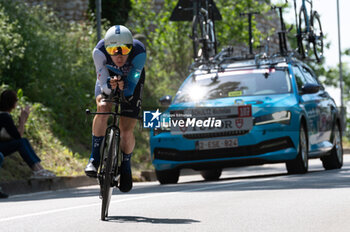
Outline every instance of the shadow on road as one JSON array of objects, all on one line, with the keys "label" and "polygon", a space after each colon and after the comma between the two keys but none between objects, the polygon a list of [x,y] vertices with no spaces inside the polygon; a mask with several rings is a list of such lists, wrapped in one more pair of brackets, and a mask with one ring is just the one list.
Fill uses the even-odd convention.
[{"label": "shadow on road", "polygon": [[201,222],[196,220],[190,219],[180,219],[160,218],[150,218],[138,216],[112,216],[108,217],[108,219],[109,222],[123,223],[131,223],[129,222],[142,223],[161,224],[187,224],[197,223]]},{"label": "shadow on road", "polygon": [[[191,189],[196,189],[195,191],[241,191],[279,190],[300,189],[327,189],[346,188],[350,188],[350,167],[339,169],[326,171],[317,170],[311,171],[305,174],[293,175],[289,175],[285,173],[274,173],[255,175],[246,174],[245,176],[222,178],[216,181],[196,181],[184,182],[174,185],[163,185],[158,187],[152,186],[146,186],[142,188],[135,189],[132,193],[134,194],[149,193],[154,192],[154,193],[178,191],[182,191],[187,192]],[[223,186],[227,183],[227,187]],[[216,190],[215,186],[219,187]]]},{"label": "shadow on road", "polygon": [[[241,176],[236,176],[223,178],[217,181],[192,181],[169,185],[160,185],[154,182],[152,184],[140,185],[135,184],[134,189],[127,195],[133,195],[159,193],[184,192],[190,192],[235,191],[287,190],[290,189],[323,189],[350,188],[350,167],[346,166],[341,169],[326,171],[314,170],[302,175],[289,175],[284,172],[280,172],[264,174],[254,174],[250,175],[247,173]],[[39,193],[31,195],[26,195],[11,197],[7,199],[0,200],[0,202],[12,202],[31,201],[49,199],[74,198],[90,197],[94,195],[97,199],[99,195],[99,189],[97,188],[91,188],[73,189],[50,192]],[[157,219],[138,217],[113,217],[110,219],[120,222],[128,220],[140,221],[152,223],[170,222],[176,223],[176,221],[186,223],[181,219]],[[113,195],[117,195],[124,194],[115,189]]]}]

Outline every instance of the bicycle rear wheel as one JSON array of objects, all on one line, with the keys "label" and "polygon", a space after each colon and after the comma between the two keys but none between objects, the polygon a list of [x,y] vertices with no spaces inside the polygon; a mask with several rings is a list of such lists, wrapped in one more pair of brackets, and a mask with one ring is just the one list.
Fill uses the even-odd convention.
[{"label": "bicycle rear wheel", "polygon": [[215,56],[216,50],[216,38],[214,28],[214,21],[213,21],[209,19],[205,24],[205,43],[206,43],[204,47],[205,47],[206,54],[205,55],[206,59],[208,59],[214,56]]},{"label": "bicycle rear wheel", "polygon": [[320,18],[319,14],[315,11],[314,11],[311,19],[312,31],[312,38],[314,53],[317,62],[319,62],[322,60],[323,56],[323,51],[324,47],[323,40],[323,33]]},{"label": "bicycle rear wheel", "polygon": [[192,25],[192,31],[193,49],[193,56],[195,60],[197,58],[202,55],[201,54],[199,50],[200,50],[200,39],[198,35],[199,34],[198,32],[199,28],[198,24],[198,16],[195,15],[193,18]]},{"label": "bicycle rear wheel", "polygon": [[102,202],[101,215],[101,220],[105,221],[108,214],[108,210],[112,193],[113,168],[113,164],[116,153],[116,145],[115,147],[116,140],[114,135],[114,131],[112,128],[107,134],[105,140],[103,151],[103,157],[101,171],[101,175],[100,182]]}]

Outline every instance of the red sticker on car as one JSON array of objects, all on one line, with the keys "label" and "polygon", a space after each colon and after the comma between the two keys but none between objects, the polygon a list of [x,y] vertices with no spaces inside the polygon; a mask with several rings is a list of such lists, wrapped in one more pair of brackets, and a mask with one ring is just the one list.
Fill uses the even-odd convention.
[{"label": "red sticker on car", "polygon": [[246,105],[244,106],[238,106],[238,116],[241,117],[250,117],[252,116],[251,105]]},{"label": "red sticker on car", "polygon": [[235,123],[237,128],[239,128],[239,129],[243,127],[244,123],[244,120],[240,118],[236,119],[235,118]]}]

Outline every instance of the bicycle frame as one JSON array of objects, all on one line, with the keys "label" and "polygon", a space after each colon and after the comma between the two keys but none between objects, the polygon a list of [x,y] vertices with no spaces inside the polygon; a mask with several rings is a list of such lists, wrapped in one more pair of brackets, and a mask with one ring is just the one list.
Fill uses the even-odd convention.
[{"label": "bicycle frame", "polygon": [[[305,9],[306,14],[307,32],[310,32],[310,18],[312,14],[313,9],[313,5],[312,0],[302,0],[302,5],[301,7]],[[310,4],[310,9],[309,13],[308,13],[306,5],[306,2]]]},{"label": "bicycle frame", "polygon": [[[310,28],[310,20],[313,10],[313,4],[312,0],[302,0],[301,6],[299,12],[300,10],[299,14],[300,16],[300,12],[304,9],[305,9],[306,25],[307,31],[305,32],[309,33],[311,29]],[[294,0],[294,7],[295,13],[296,25],[298,33],[301,33],[298,25],[297,14],[297,9],[296,0]],[[310,9],[309,14],[306,5],[306,3],[309,3],[310,5]]]},{"label": "bicycle frame", "polygon": [[119,178],[118,167],[120,167],[122,160],[120,149],[120,139],[119,118],[121,116],[120,111],[120,106],[122,101],[126,101],[122,91],[118,91],[119,94],[116,94],[116,91],[113,91],[112,98],[104,99],[105,102],[109,102],[115,104],[115,112],[95,112],[91,114],[89,110],[85,110],[87,114],[104,115],[109,115],[113,116],[112,124],[107,127],[104,139],[102,144],[100,153],[101,159],[99,167],[97,176],[100,186],[100,196],[102,200],[101,216],[101,220],[105,220],[108,215],[108,210],[113,189],[112,190],[113,186],[117,186]]},{"label": "bicycle frame", "polygon": [[[196,59],[201,57],[207,60],[216,54],[217,48],[215,32],[215,26],[213,14],[212,9],[211,11],[212,5],[212,0],[192,0],[193,5],[192,10],[193,10],[192,31],[192,37],[194,44],[193,43],[194,58]],[[201,54],[198,54],[199,50],[199,44],[202,44]],[[197,26],[199,26],[200,33],[196,30],[198,30]]]},{"label": "bicycle frame", "polygon": [[[99,113],[97,114],[108,114],[113,116],[113,123],[108,126],[106,130],[105,137],[106,138],[107,138],[110,132],[113,131],[113,135],[111,136],[115,136],[117,139],[118,137],[116,147],[119,148],[120,136],[120,130],[118,126],[116,125],[119,125],[119,117],[117,117],[121,115],[117,112],[119,106],[115,106],[115,112]],[[110,174],[113,174],[113,181],[116,182],[117,182],[119,178],[117,175],[117,163],[115,162],[121,162],[121,157],[117,159],[116,160],[114,156],[113,162],[112,169]],[[102,174],[101,174],[103,162],[101,162],[100,161],[100,166],[98,176],[100,179]],[[103,153],[101,151],[101,161],[105,158]],[[120,153],[119,149],[118,151],[117,149],[116,152],[115,156],[118,156]],[[101,150],[103,149],[101,146]]]}]

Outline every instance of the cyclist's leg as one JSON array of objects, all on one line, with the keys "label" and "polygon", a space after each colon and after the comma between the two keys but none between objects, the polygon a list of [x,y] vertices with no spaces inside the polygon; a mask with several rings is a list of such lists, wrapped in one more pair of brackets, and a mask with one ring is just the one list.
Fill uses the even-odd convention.
[{"label": "cyclist's leg", "polygon": [[124,153],[129,154],[133,152],[135,144],[135,139],[134,134],[133,132],[137,122],[137,119],[126,117],[121,117],[120,120],[120,124],[119,124],[121,135],[121,141],[120,145],[121,149]]},{"label": "cyclist's leg", "polygon": [[121,171],[120,184],[119,189],[123,192],[127,192],[131,190],[132,188],[132,181],[131,162],[131,158],[135,144],[135,139],[134,134],[133,132],[137,122],[137,120],[133,118],[123,117],[121,117],[120,120],[119,125],[121,136],[121,140],[120,145],[123,156],[123,160],[121,164]]},{"label": "cyclist's leg", "polygon": [[119,125],[121,136],[121,140],[120,144],[123,155],[123,161],[121,166],[121,170],[120,185],[119,187],[122,192],[127,192],[131,190],[132,186],[131,160],[131,158],[135,144],[134,129],[136,125],[138,116],[141,108],[141,103],[142,93],[145,77],[145,72],[143,69],[139,82],[136,87],[133,96],[131,97],[130,104],[121,104],[121,112],[122,116],[120,119]]},{"label": "cyclist's leg", "polygon": [[[89,162],[86,167],[85,169],[85,173],[89,176],[94,177],[96,177],[97,169],[98,166],[100,161],[100,149],[105,133],[107,127],[108,115],[95,115],[93,122],[92,129],[92,146],[90,158]],[[103,99],[98,81],[96,83],[95,89],[95,93],[97,108],[97,112],[107,112],[111,111],[112,105],[113,104],[103,102],[102,99]]]}]

